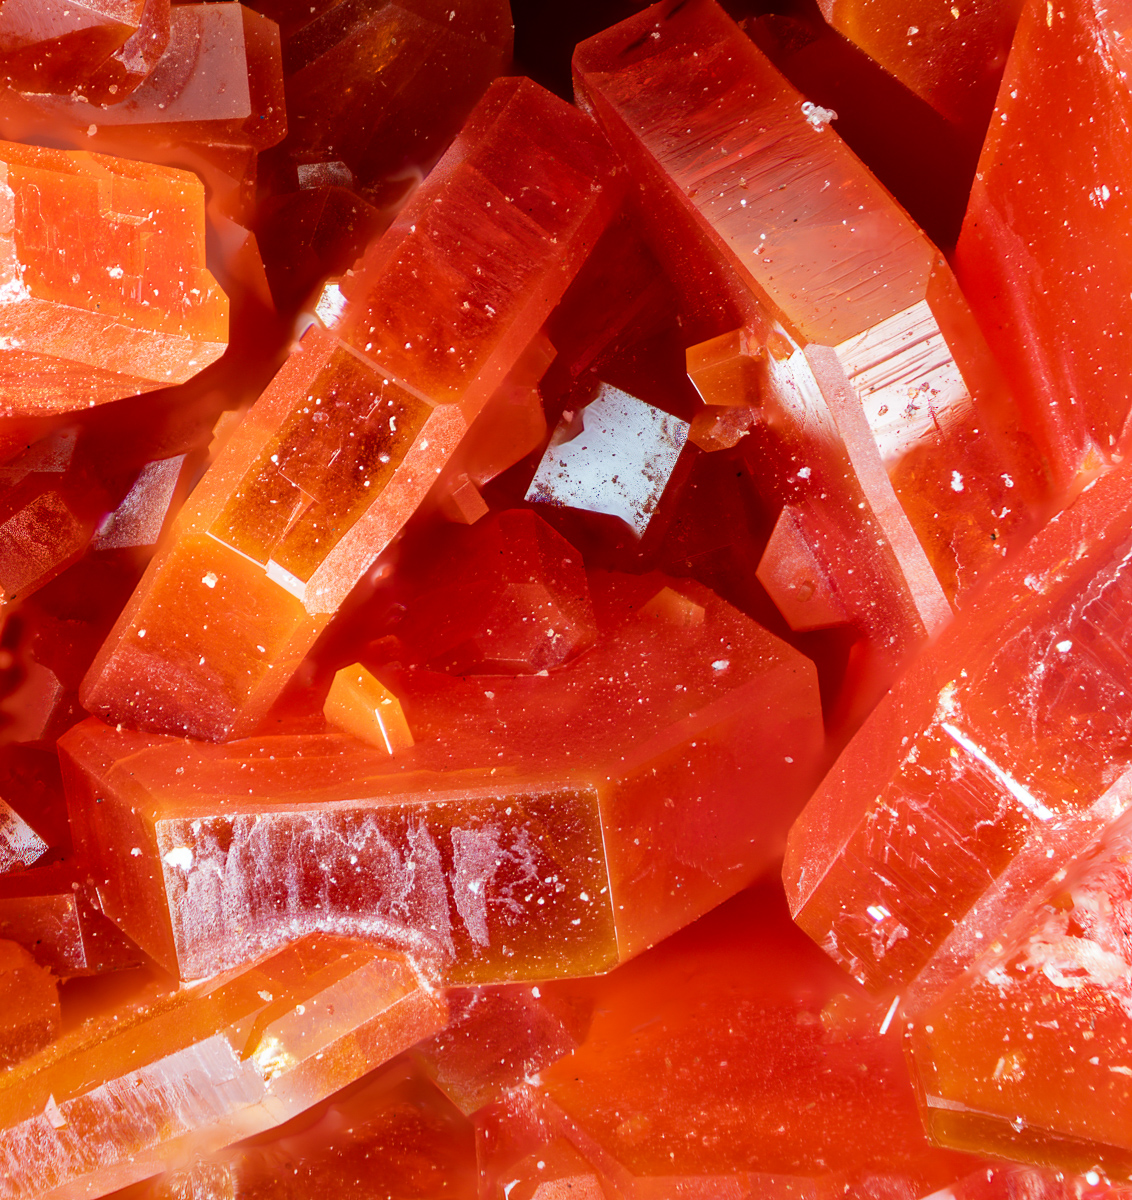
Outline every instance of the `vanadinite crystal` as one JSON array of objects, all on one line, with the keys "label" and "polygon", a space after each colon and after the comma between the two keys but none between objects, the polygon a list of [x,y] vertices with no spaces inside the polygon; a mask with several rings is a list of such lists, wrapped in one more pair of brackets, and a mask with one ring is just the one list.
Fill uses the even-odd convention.
[{"label": "vanadinite crystal", "polygon": [[1128,266],[1128,12],[1089,0],[673,0],[561,5],[525,0],[0,0],[0,1200],[1075,1200],[1132,1199],[1132,466],[1128,456],[1132,273]]}]

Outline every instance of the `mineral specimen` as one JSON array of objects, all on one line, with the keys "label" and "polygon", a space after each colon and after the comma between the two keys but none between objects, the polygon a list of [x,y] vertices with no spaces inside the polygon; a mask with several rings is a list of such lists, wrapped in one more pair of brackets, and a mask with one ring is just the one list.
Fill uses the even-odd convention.
[{"label": "mineral specimen", "polygon": [[1,0],[0,327],[0,1200],[323,1200],[1127,1200],[1132,1194],[1131,656],[1132,468],[1126,461],[1124,205],[1124,10],[1030,3],[1015,39],[957,258],[971,306],[946,262],[1018,5],[881,0],[791,4],[665,0],[614,25],[611,6],[514,2],[516,63],[576,105],[509,70],[513,24],[503,0]]},{"label": "mineral specimen", "polygon": [[252,732],[355,583],[418,507],[468,427],[536,333],[609,215],[617,188],[608,154],[580,116],[530,83],[511,79],[494,84],[442,164],[385,236],[371,247],[346,286],[347,307],[331,331],[312,328],[182,510],[172,544],[155,561],[83,684],[87,710],[149,726],[215,739]]}]

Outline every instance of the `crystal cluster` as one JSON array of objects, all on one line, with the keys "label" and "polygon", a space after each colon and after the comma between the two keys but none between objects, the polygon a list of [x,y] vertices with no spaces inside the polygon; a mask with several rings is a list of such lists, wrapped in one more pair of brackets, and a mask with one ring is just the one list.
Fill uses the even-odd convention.
[{"label": "crystal cluster", "polygon": [[548,6],[532,0],[0,0],[0,1200],[322,1200],[1127,1200],[1132,1194],[1132,492],[1128,388],[1128,16],[1122,5],[856,0]]}]

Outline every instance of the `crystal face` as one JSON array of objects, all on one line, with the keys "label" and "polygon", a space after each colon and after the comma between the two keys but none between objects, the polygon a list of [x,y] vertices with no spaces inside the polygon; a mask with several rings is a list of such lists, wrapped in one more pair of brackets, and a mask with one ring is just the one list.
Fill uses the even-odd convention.
[{"label": "crystal face", "polygon": [[1131,1191],[1132,469],[1127,458],[1126,15],[1119,5],[845,0],[774,8],[739,0],[571,7],[528,0],[0,0],[0,1200],[272,1200],[1129,1200]]}]

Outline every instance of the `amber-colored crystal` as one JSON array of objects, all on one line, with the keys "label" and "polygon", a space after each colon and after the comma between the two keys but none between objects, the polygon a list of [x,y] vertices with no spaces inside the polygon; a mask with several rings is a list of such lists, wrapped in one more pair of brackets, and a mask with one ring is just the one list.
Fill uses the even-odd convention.
[{"label": "amber-colored crystal", "polygon": [[1014,913],[1127,805],[1125,775],[1132,763],[1126,696],[1132,683],[1126,646],[1130,602],[1128,539],[1132,476],[1125,469],[1101,479],[1041,532],[891,692],[848,746],[791,832],[784,874],[791,906],[800,925],[859,979],[877,987],[919,979],[918,989],[930,994],[975,958]]},{"label": "amber-colored crystal", "polygon": [[349,591],[416,509],[471,422],[531,340],[606,218],[614,198],[607,153],[583,119],[531,83],[509,80],[494,85],[445,160],[388,233],[372,247],[345,286],[348,304],[332,332],[313,328],[250,413],[180,515],[174,543],[154,562],[85,681],[83,696],[88,711],[213,739],[251,731]]},{"label": "amber-colored crystal", "polygon": [[280,736],[214,746],[121,732],[88,720],[65,737],[72,829],[94,870],[105,909],[157,961],[185,978],[196,978],[247,960],[305,929],[392,938],[430,959],[453,984],[539,979],[603,970],[651,945],[751,881],[780,851],[784,831],[809,790],[822,734],[813,668],[803,657],[700,587],[680,585],[692,604],[656,600],[656,580],[613,579],[598,583],[606,633],[593,649],[550,675],[457,677],[406,668],[389,681],[406,712],[416,745],[395,755],[332,735]]},{"label": "amber-colored crystal", "polygon": [[50,972],[38,964],[29,952],[15,942],[0,940],[0,1068],[8,1067],[42,1049],[57,1036],[60,1030],[60,1010],[57,984]]},{"label": "amber-colored crystal", "polygon": [[0,1154],[9,1195],[97,1196],[177,1164],[179,1158],[215,1150],[287,1119],[385,1061],[443,1023],[443,1002],[424,991],[403,958],[346,940],[309,937],[240,973],[85,1022],[0,1078]]},{"label": "amber-colored crystal", "polygon": [[323,710],[327,721],[362,741],[378,747],[393,755],[413,746],[413,738],[400,703],[394,695],[363,666],[356,664],[340,670],[335,674]]}]

